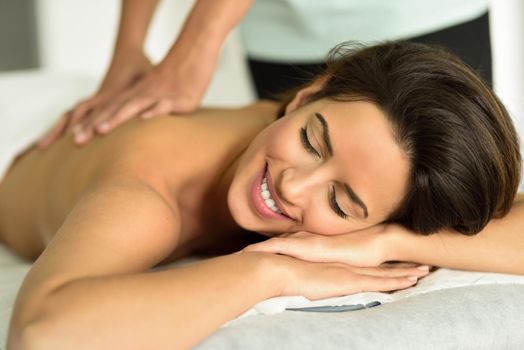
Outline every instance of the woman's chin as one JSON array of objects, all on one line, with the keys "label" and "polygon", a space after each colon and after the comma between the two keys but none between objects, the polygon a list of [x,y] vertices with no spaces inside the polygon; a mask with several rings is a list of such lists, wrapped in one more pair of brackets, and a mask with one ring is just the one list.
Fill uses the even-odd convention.
[{"label": "woman's chin", "polygon": [[278,236],[282,234],[282,232],[277,233],[275,232],[254,231],[257,233],[261,235],[269,238]]},{"label": "woman's chin", "polygon": [[249,210],[247,203],[241,203],[238,199],[233,197],[238,197],[230,191],[228,194],[227,203],[229,210],[231,216],[238,226],[245,230],[250,231],[256,232],[256,228],[254,226],[253,217],[253,213]]}]

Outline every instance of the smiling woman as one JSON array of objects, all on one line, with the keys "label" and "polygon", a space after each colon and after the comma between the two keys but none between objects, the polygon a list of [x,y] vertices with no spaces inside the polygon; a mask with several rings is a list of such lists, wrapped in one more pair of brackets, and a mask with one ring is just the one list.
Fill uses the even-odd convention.
[{"label": "smiling woman", "polygon": [[[295,109],[289,108],[286,117],[278,120],[257,135],[244,154],[230,188],[228,203],[235,221],[246,230],[275,234],[302,231],[333,235],[365,228],[384,221],[398,205],[406,191],[409,167],[408,161],[397,142],[390,124],[382,111],[371,102],[361,101],[342,103],[325,99],[312,102]],[[244,191],[257,168],[260,173],[267,174],[267,183],[271,200],[275,202],[275,208],[286,214],[287,219],[274,222],[260,219],[255,211],[250,210],[250,197],[242,201]],[[262,188],[261,177],[255,179],[255,187]],[[313,83],[306,94],[320,87]]]},{"label": "smiling woman", "polygon": [[[449,226],[465,234],[476,234],[494,217],[502,217],[510,210],[520,179],[521,159],[519,151],[519,143],[514,126],[505,108],[488,86],[457,58],[442,48],[402,43],[392,43],[359,50],[352,49],[350,45],[342,44],[332,50],[327,63],[326,80],[322,87],[308,96],[309,102],[327,98],[338,101],[367,101],[380,109],[392,128],[392,134],[409,164],[409,180],[401,203],[389,213],[386,221],[400,223],[419,233],[429,234]],[[375,142],[380,137],[370,135],[368,142]],[[278,113],[281,117],[285,112],[285,103]],[[387,193],[382,188],[378,196]],[[375,182],[369,186],[381,186]],[[380,153],[377,148],[374,158]]]},{"label": "smiling woman", "polygon": [[[7,244],[17,253],[36,260],[19,293],[10,327],[8,348],[154,348],[191,347],[260,300],[279,295],[301,295],[315,299],[368,291],[388,291],[409,287],[429,271],[411,266],[376,267],[387,259],[434,263],[429,253],[428,262],[383,254],[384,224],[398,223],[419,236],[447,229],[466,234],[498,235],[499,245],[492,240],[459,245],[463,252],[480,246],[483,254],[459,261],[438,255],[443,266],[515,272],[492,257],[516,253],[523,241],[513,233],[522,225],[522,205],[513,205],[520,172],[518,140],[510,118],[492,91],[454,56],[438,48],[409,43],[397,42],[347,51],[341,45],[330,54],[327,70],[280,104],[266,101],[235,110],[201,109],[190,118],[161,117],[146,121],[135,120],[77,150],[68,134],[43,153],[31,148],[13,163],[0,185],[0,234]],[[263,242],[283,242],[289,236],[318,248],[318,237],[334,239],[317,251],[313,262],[274,252],[284,252],[279,246],[251,246],[236,254],[229,254],[186,267],[150,272],[149,268],[222,245],[228,253],[241,249],[257,232],[267,236],[282,236]],[[492,218],[501,218],[511,210],[510,214],[493,227]],[[338,254],[327,254],[336,247]]]}]

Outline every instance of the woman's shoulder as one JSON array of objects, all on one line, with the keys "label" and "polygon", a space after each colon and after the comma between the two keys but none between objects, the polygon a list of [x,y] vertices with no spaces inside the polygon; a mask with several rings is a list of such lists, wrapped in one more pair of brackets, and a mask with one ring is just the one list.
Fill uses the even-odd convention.
[{"label": "woman's shoulder", "polygon": [[191,114],[181,115],[160,116],[149,120],[133,120],[123,127],[121,143],[134,152],[139,152],[142,148],[149,154],[153,149],[162,150],[164,154],[168,146],[174,151],[191,149],[196,151],[206,146],[215,147],[226,146],[254,133],[257,133],[276,119],[277,104],[270,101],[262,101],[244,107],[228,108],[202,108]]},{"label": "woman's shoulder", "polygon": [[161,116],[146,120],[132,120],[112,132],[116,133],[111,136],[111,144],[106,147],[112,154],[111,168],[119,172],[123,169],[143,177],[166,180],[173,186],[189,178],[193,178],[198,174],[206,174],[212,171],[219,171],[240,153],[259,132],[274,120],[278,106],[273,102],[261,102],[244,107],[236,108],[202,108],[190,115]]},{"label": "woman's shoulder", "polygon": [[134,119],[122,127],[122,133],[133,140],[127,140],[127,144],[134,145],[149,138],[158,139],[161,135],[166,134],[172,136],[167,139],[173,140],[173,134],[182,137],[198,138],[201,133],[210,130],[217,132],[226,132],[233,129],[238,131],[252,128],[259,129],[265,127],[276,119],[276,113],[278,109],[278,104],[272,101],[265,100],[241,107],[212,107],[202,108],[190,114],[169,115],[161,116],[147,120]]},{"label": "woman's shoulder", "polygon": [[263,101],[244,107],[228,108],[202,108],[191,114],[161,116],[146,120],[135,119],[122,126],[121,135],[115,135],[115,143],[120,143],[129,153],[134,154],[143,150],[148,154],[156,149],[165,155],[167,146],[174,151],[191,149],[196,150],[201,149],[205,146],[216,147],[233,143],[238,139],[253,133],[257,133],[276,119],[277,104],[273,102]]}]

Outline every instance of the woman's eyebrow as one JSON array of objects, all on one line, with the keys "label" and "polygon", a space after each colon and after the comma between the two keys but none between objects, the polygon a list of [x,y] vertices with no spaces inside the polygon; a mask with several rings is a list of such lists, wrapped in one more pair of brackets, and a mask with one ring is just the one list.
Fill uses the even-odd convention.
[{"label": "woman's eyebrow", "polygon": [[349,184],[345,183],[344,184],[344,188],[346,192],[351,200],[362,208],[364,212],[364,217],[367,218],[368,216],[368,212],[367,207],[363,201],[360,198],[353,190]]},{"label": "woman's eyebrow", "polygon": [[330,156],[333,156],[333,152],[330,140],[329,131],[328,125],[325,119],[320,113],[316,112],[315,115],[316,117],[320,122],[322,126],[323,130],[323,140]]},{"label": "woman's eyebrow", "polygon": [[[322,126],[323,130],[323,140],[326,147],[330,156],[333,156],[333,150],[331,144],[329,133],[329,129],[328,124],[324,117],[319,112],[315,112],[315,116],[320,122]],[[364,217],[367,218],[368,216],[368,210],[366,205],[361,199],[355,192],[349,184],[343,183],[345,191],[352,202],[353,202],[362,208],[364,212]]]}]

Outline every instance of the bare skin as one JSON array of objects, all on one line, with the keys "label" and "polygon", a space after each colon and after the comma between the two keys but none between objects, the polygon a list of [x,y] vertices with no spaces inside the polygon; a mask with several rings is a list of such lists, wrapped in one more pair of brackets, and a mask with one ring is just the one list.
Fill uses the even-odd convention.
[{"label": "bare skin", "polygon": [[[0,239],[5,242],[17,253],[30,259],[38,257],[62,224],[63,220],[86,190],[97,182],[124,169],[145,180],[159,192],[167,203],[178,207],[183,225],[176,249],[163,263],[172,261],[198,248],[202,248],[223,234],[246,235],[242,230],[231,231],[233,225],[222,222],[217,226],[218,211],[213,207],[214,181],[232,175],[229,168],[254,135],[271,122],[278,106],[270,102],[264,102],[242,109],[221,110],[204,109],[197,112],[190,118],[165,117],[149,121],[135,120],[120,128],[114,136],[106,138],[98,138],[86,147],[79,149],[73,145],[70,134],[44,153],[32,148],[20,156],[11,167],[0,185]],[[201,156],[192,156],[183,151],[197,147]],[[207,203],[207,208],[198,207],[196,203]],[[214,214],[203,219],[211,210]],[[216,227],[224,227],[218,233]]]},{"label": "bare skin", "polygon": [[[192,347],[224,324],[261,300],[282,295],[302,295],[312,300],[367,291],[390,291],[410,287],[429,272],[412,265],[382,266],[383,262],[394,260],[442,266],[512,272],[511,266],[496,265],[496,254],[519,253],[522,204],[499,223],[495,219],[476,237],[469,239],[447,231],[438,236],[420,238],[393,225],[380,224],[405,192],[408,164],[382,111],[369,101],[337,102],[323,99],[308,103],[308,98],[323,85],[317,82],[299,91],[286,108],[286,117],[276,120],[277,104],[266,102],[235,110],[203,110],[188,118],[162,117],[147,121],[134,120],[105,137],[98,138],[82,149],[76,149],[69,134],[43,153],[31,148],[15,162],[0,185],[0,230],[3,240],[17,253],[35,260],[18,294],[8,334],[8,349],[46,348],[111,348],[140,349],[151,347],[166,349]],[[251,235],[248,231],[275,237],[258,248],[218,257],[186,267],[150,272],[150,268],[225,242],[239,245],[227,247],[230,252],[243,247],[241,239]],[[268,201],[261,207],[263,193],[255,191],[265,176],[270,194],[285,215],[276,215]],[[283,248],[282,243],[298,239],[318,257]],[[350,183],[361,198],[359,205],[338,189],[341,181]],[[461,247],[461,253],[450,257],[449,250],[438,250],[440,238],[454,240],[453,247]],[[473,256],[491,257],[480,261]],[[327,123],[331,131],[327,140]]]},{"label": "bare skin", "polygon": [[[32,148],[15,162],[0,186],[0,228],[3,240],[19,254],[36,259],[17,296],[8,334],[8,349],[47,348],[111,348],[140,349],[149,347],[155,338],[154,348],[190,348],[260,300],[281,295],[301,295],[314,299],[372,291],[388,291],[407,288],[429,272],[411,265],[385,267],[378,264],[392,260],[491,271],[511,272],[520,264],[496,265],[497,253],[519,255],[522,203],[503,219],[495,220],[473,239],[448,232],[422,239],[393,226],[382,227],[381,222],[405,191],[407,163],[382,112],[370,102],[338,102],[323,100],[306,103],[320,85],[303,88],[287,106],[285,117],[275,122],[277,105],[265,102],[237,110],[203,110],[190,118],[158,118],[145,122],[135,120],[78,151],[68,135],[42,154]],[[294,232],[288,239],[310,239],[304,246],[324,256],[312,259],[274,245],[219,257],[186,267],[149,272],[152,267],[223,242],[235,242],[250,235],[246,230],[266,233],[270,236]],[[271,197],[280,201],[280,207],[290,216],[278,219],[260,209],[252,210],[249,206],[257,200],[255,187],[267,167],[267,186],[274,186]],[[365,202],[369,215],[341,193],[335,193],[337,205],[350,216],[341,216],[329,203],[325,190],[340,181],[350,182]],[[438,239],[449,239],[463,253],[450,256],[449,249],[439,250]],[[322,142],[322,120],[330,125],[331,142]],[[361,253],[361,265],[352,260],[351,250]],[[325,256],[336,247],[343,249],[331,258]],[[288,241],[276,236],[271,243]],[[304,129],[310,148],[301,136]],[[473,256],[490,257],[480,261]],[[330,144],[331,154],[324,149]]]},{"label": "bare skin", "polygon": [[[367,116],[379,124],[359,125],[381,133],[383,151],[398,149],[385,119],[372,104],[345,104],[317,103],[301,111],[297,109],[307,98],[307,88],[295,98],[286,111],[298,110],[288,121],[275,124],[277,104],[265,101],[242,109],[203,110],[188,118],[162,117],[147,121],[133,120],[106,137],[98,138],[82,149],[76,149],[69,134],[44,152],[30,149],[13,164],[0,186],[0,229],[2,240],[17,253],[31,259],[36,258],[18,293],[8,334],[8,349],[45,348],[111,348],[140,349],[150,347],[153,338],[156,348],[189,348],[208,336],[224,323],[238,316],[259,301],[279,295],[303,295],[311,299],[352,294],[364,291],[388,291],[407,288],[429,272],[411,264],[385,267],[375,265],[353,266],[342,263],[313,263],[288,256],[249,251],[217,257],[186,267],[150,272],[151,267],[175,260],[192,252],[206,251],[225,242],[225,251],[232,252],[246,245],[245,238],[252,237],[256,227],[269,228],[282,233],[296,226],[301,221],[280,221],[246,214],[249,182],[262,166],[261,158],[267,151],[272,171],[285,162],[294,162],[305,170],[323,166],[300,143],[297,132],[312,108],[320,108],[330,114],[330,121],[344,128]],[[340,233],[364,224],[338,219],[322,195],[322,200],[311,202],[307,210],[324,212],[330,220],[339,220],[334,227]],[[402,189],[405,164],[397,157],[399,183],[389,188],[391,199],[379,201],[392,204]],[[343,162],[329,162],[327,169],[306,184],[319,189],[330,171],[343,166]],[[374,222],[385,214],[386,207],[374,206]],[[333,147],[349,146],[347,138],[337,137]],[[286,183],[286,189],[298,189],[297,177]],[[305,231],[315,220],[309,220],[302,225]],[[230,212],[229,199],[234,202],[235,210]],[[248,220],[243,226],[237,221],[242,217]],[[390,157],[374,161],[391,162]],[[347,112],[355,118],[344,118]]]}]

